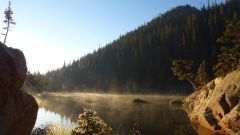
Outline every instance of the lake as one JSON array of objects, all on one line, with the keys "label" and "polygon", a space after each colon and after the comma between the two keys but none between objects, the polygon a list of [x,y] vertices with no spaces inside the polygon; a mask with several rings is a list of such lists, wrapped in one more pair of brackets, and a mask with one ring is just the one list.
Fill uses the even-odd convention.
[{"label": "lake", "polygon": [[[42,93],[34,96],[37,100],[40,107],[36,124],[36,127],[47,122],[52,122],[56,124],[66,126],[70,128],[76,126],[77,118],[79,114],[83,113],[84,108],[89,109],[96,111],[99,115],[108,125],[112,127],[115,134],[122,135],[128,135],[129,131],[133,128],[134,123],[138,123],[140,128],[139,128],[142,135],[194,135],[195,133],[188,118],[186,113],[183,109],[169,106],[169,102],[173,99],[179,98],[183,98],[179,96],[172,96],[150,95],[131,95],[105,94],[83,93]],[[148,101],[148,104],[133,103],[132,101],[137,98],[142,99]]]}]

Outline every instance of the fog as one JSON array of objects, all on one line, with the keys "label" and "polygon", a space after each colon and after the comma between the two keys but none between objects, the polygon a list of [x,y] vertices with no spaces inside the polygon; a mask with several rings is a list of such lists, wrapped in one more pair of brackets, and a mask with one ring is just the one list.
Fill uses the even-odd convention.
[{"label": "fog", "polygon": [[[40,107],[44,108],[50,111],[55,112],[65,117],[70,117],[74,121],[76,121],[79,114],[83,113],[84,108],[93,110],[97,112],[103,120],[107,123],[112,127],[114,132],[120,134],[127,134],[130,130],[135,122],[140,125],[140,130],[142,134],[151,135],[167,134],[170,135],[179,134],[180,132],[186,134],[193,134],[193,130],[185,112],[183,109],[179,108],[170,107],[169,104],[170,100],[183,97],[179,96],[171,96],[149,95],[109,94],[83,93],[42,93],[35,96]],[[144,104],[131,102],[136,98],[148,101],[150,103]]]}]

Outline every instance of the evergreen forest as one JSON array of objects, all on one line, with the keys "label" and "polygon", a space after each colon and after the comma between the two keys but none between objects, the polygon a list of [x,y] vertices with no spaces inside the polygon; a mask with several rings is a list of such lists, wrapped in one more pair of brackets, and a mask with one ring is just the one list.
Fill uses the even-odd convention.
[{"label": "evergreen forest", "polygon": [[50,71],[45,74],[35,73],[28,73],[25,83],[25,87],[30,87],[37,90],[56,91],[88,91],[107,92],[114,91],[122,93],[127,92],[133,92],[146,93],[150,92],[165,93],[189,93],[193,90],[191,85],[186,81],[181,81],[176,78],[171,71],[172,61],[176,59],[189,59],[193,60],[192,67],[193,72],[197,72],[200,64],[204,61],[208,78],[211,79],[218,77],[214,73],[214,68],[218,63],[218,57],[221,51],[221,43],[216,41],[223,35],[227,24],[231,21],[236,21],[240,20],[240,0],[229,0],[220,4],[212,3],[203,6],[199,9],[189,5],[176,7],[158,16],[147,23],[125,34],[103,47],[99,48],[93,52],[86,55],[69,63],[64,63],[62,67],[56,70]]}]

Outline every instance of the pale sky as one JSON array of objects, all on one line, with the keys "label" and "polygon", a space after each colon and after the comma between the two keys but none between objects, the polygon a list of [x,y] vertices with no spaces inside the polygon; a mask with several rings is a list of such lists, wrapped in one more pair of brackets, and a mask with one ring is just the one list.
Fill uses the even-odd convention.
[{"label": "pale sky", "polygon": [[[16,24],[9,34],[6,44],[11,47],[18,48],[22,50],[26,56],[28,68],[31,72],[39,71],[42,73],[61,67],[65,61],[68,63],[73,60],[92,52],[100,46],[102,47],[120,36],[120,35],[135,29],[141,25],[148,22],[155,17],[178,5],[184,5],[189,4],[196,7],[201,7],[204,2],[207,6],[208,0],[12,0],[13,17],[16,22]],[[4,11],[8,4],[8,0],[0,0],[0,20],[4,20]],[[223,2],[226,0],[216,0],[216,2]],[[3,35],[0,36],[0,41],[3,41]],[[5,26],[3,23],[0,23],[1,28]],[[5,31],[0,28],[0,32],[2,33]],[[211,4],[214,0],[209,0]]]}]

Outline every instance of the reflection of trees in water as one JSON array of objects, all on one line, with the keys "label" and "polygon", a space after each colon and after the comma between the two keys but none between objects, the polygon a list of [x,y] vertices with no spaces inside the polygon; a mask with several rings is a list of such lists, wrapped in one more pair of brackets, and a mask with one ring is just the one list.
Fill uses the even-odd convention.
[{"label": "reflection of trees in water", "polygon": [[173,97],[166,98],[165,96],[164,98],[156,96],[145,96],[139,97],[143,99],[151,102],[151,104],[133,104],[132,102],[136,96],[108,96],[91,94],[85,95],[72,95],[68,96],[64,95],[45,94],[36,97],[39,103],[40,107],[43,107],[47,110],[59,113],[62,117],[66,117],[77,118],[78,114],[82,113],[85,108],[94,110],[99,113],[100,117],[110,125],[114,130],[121,134],[121,133],[129,131],[132,127],[133,123],[139,123],[141,134],[150,134],[152,135],[163,134],[171,135],[183,133],[184,135],[193,134],[193,129],[192,129],[186,113],[183,110],[170,107],[168,103]]},{"label": "reflection of trees in water", "polygon": [[45,110],[57,113],[62,117],[68,117],[72,116],[73,117],[77,117],[79,113],[82,113],[84,108],[83,108],[79,102],[77,104],[77,102],[70,99],[68,99],[65,97],[57,97],[47,96],[41,97],[43,96],[36,98],[38,103],[39,103],[39,106],[44,108]]}]

